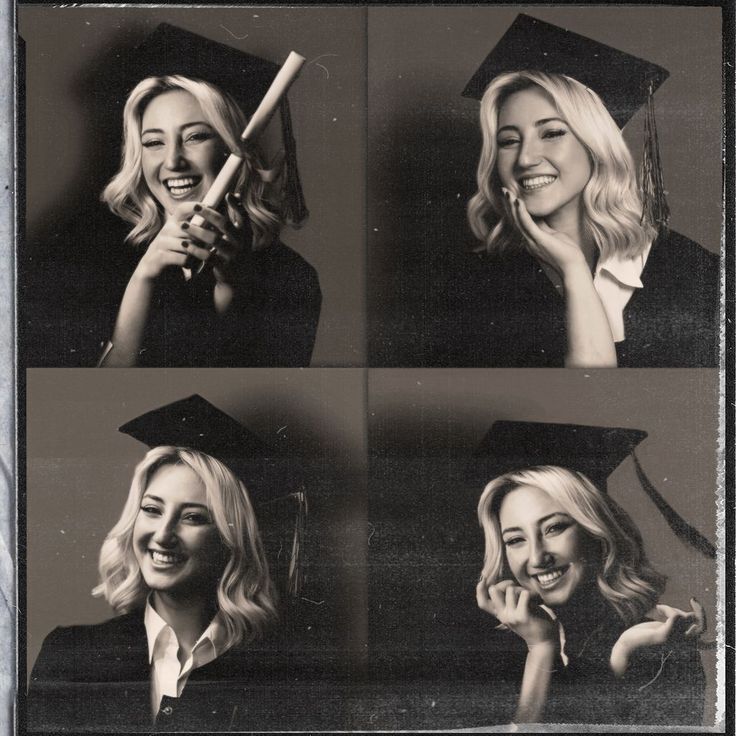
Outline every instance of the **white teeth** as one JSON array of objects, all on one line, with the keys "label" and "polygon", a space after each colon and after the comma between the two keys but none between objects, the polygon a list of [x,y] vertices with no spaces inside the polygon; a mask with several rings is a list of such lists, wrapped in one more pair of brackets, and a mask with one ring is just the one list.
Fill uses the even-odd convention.
[{"label": "white teeth", "polygon": [[567,568],[557,568],[557,569],[547,572],[539,574],[535,576],[540,584],[540,585],[545,586],[550,585],[564,575]]},{"label": "white teeth", "polygon": [[541,188],[550,184],[556,180],[556,176],[547,175],[542,176],[536,176],[522,179],[520,183],[523,189],[528,191]]},{"label": "white teeth", "polygon": [[165,180],[165,184],[169,191],[174,196],[179,196],[187,194],[192,188],[198,184],[200,178],[190,177],[182,177],[178,178],[173,178]]},{"label": "white teeth", "polygon": [[154,562],[162,564],[173,564],[181,560],[181,556],[180,555],[168,553],[163,553],[155,550],[151,550],[151,555]]},{"label": "white teeth", "polygon": [[174,187],[193,186],[195,182],[194,178],[190,177],[186,177],[188,178],[168,179],[166,183],[170,187]]}]

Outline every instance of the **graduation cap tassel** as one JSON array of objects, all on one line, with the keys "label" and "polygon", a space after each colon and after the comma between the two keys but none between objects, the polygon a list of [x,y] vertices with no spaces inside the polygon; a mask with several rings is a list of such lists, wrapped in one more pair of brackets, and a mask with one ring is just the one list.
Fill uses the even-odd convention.
[{"label": "graduation cap tassel", "polygon": [[294,227],[299,227],[307,217],[309,213],[305,201],[297,165],[296,152],[296,144],[293,133],[288,100],[285,96],[280,104],[282,135],[285,151],[286,178],[284,183],[285,197],[283,213],[285,221]]},{"label": "graduation cap tassel", "polygon": [[672,530],[678,538],[689,543],[704,555],[712,559],[716,558],[716,547],[698,531],[684,520],[669,504],[666,500],[648,479],[633,449],[631,454],[635,464],[637,476],[644,490],[663,516]]},{"label": "graduation cap tassel", "polygon": [[645,138],[640,171],[640,177],[643,201],[642,206],[642,222],[647,222],[656,227],[658,231],[666,233],[668,228],[670,213],[665,193],[654,109],[653,95],[654,89],[650,81],[646,105],[645,120]]},{"label": "graduation cap tassel", "polygon": [[291,495],[297,500],[298,504],[297,514],[294,527],[294,533],[288,575],[288,595],[295,597],[300,597],[303,581],[302,549],[304,536],[305,535],[308,510],[306,494],[304,486],[300,490]]}]

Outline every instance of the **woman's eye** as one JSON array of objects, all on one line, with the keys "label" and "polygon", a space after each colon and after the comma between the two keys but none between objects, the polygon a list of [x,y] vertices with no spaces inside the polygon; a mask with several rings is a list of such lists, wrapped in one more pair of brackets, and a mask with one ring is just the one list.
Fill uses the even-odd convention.
[{"label": "woman's eye", "polygon": [[142,146],[146,148],[152,148],[157,147],[163,145],[163,142],[157,139],[149,139],[142,142]]},{"label": "woman's eye", "polygon": [[142,512],[148,515],[156,515],[160,514],[160,509],[156,506],[147,504],[141,506],[140,509]]},{"label": "woman's eye", "polygon": [[187,142],[201,142],[209,140],[214,137],[211,132],[200,131],[192,134],[187,137]]},{"label": "woman's eye", "polygon": [[567,135],[567,130],[563,129],[553,129],[544,131],[543,135],[543,139],[552,139],[561,137]]},{"label": "woman's eye", "polygon": [[569,526],[569,524],[565,522],[557,522],[547,527],[546,532],[547,534],[551,534],[553,535],[558,534],[566,530]]},{"label": "woman's eye", "polygon": [[207,524],[211,523],[209,517],[203,514],[199,513],[187,513],[181,518],[185,521],[191,524],[196,525]]},{"label": "woman's eye", "polygon": [[524,541],[522,537],[511,537],[513,538],[508,538],[504,540],[504,544],[508,547],[516,546]]},{"label": "woman's eye", "polygon": [[499,148],[507,148],[514,145],[518,143],[518,139],[514,138],[505,138],[498,141]]}]

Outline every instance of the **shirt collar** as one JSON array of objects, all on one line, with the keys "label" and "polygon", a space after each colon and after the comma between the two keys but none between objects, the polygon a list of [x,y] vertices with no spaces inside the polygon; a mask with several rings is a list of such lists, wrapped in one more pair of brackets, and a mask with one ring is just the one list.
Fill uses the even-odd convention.
[{"label": "shirt collar", "polygon": [[[193,652],[197,650],[207,640],[213,648],[213,659],[220,656],[227,648],[226,644],[227,634],[222,615],[219,610],[208,626],[194,645]],[[149,664],[153,659],[157,640],[163,631],[170,627],[152,606],[149,598],[146,603],[144,618],[144,622],[147,638]]]},{"label": "shirt collar", "polygon": [[600,259],[596,268],[596,274],[604,271],[621,284],[633,288],[643,288],[643,284],[640,277],[642,273],[651,248],[651,243],[649,243],[641,254],[632,258],[628,257],[624,257],[616,253],[612,253],[604,259]]}]

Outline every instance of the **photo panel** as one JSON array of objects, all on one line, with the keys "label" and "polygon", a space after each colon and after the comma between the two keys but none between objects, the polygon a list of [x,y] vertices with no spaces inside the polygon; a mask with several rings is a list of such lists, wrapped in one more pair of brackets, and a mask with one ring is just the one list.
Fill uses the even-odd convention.
[{"label": "photo panel", "polygon": [[[593,51],[587,65],[574,61],[582,52],[564,48],[565,39],[545,40],[540,32],[505,54],[493,70],[539,68],[561,52],[570,56],[553,70],[582,80],[601,95],[635,85],[638,73],[645,89],[650,68],[637,68],[640,59],[669,73],[653,95],[656,136],[646,136],[647,106],[640,97],[632,117],[623,127],[623,139],[638,169],[647,140],[658,148],[669,213],[669,231],[652,248],[637,292],[625,313],[627,341],[618,347],[619,367],[716,367],[718,363],[718,258],[722,237],[722,19],[719,7],[629,6],[478,6],[374,7],[368,10],[368,143],[372,161],[368,172],[369,336],[371,367],[563,367],[563,349],[552,336],[563,334],[562,302],[546,275],[515,258],[498,264],[488,258],[496,252],[472,233],[467,214],[469,200],[478,191],[477,174],[483,144],[478,99],[492,75],[469,92],[466,87],[491,51],[519,17],[555,26],[628,55],[611,61],[610,79],[587,80],[588,67],[596,69]],[[602,170],[613,170],[603,151],[609,142],[600,122],[590,131],[577,119],[569,124]],[[598,221],[609,239],[622,221],[619,208],[605,205]],[[502,204],[500,186],[491,178],[490,186],[499,198],[485,216],[490,227],[497,221]],[[558,158],[547,158],[533,170],[562,177]],[[609,106],[614,119],[621,111],[617,106],[635,103],[617,101]],[[697,333],[688,331],[699,320]],[[503,254],[511,258],[511,244]]]},{"label": "photo panel", "polygon": [[[135,223],[115,216],[99,198],[120,167],[123,136],[123,105],[129,92],[152,70],[162,74],[159,62],[174,54],[168,41],[147,49],[153,61],[138,73],[139,46],[163,23],[280,66],[294,50],[306,60],[288,94],[291,125],[284,124],[278,111],[259,141],[266,159],[255,168],[279,170],[279,153],[295,151],[296,160],[285,163],[291,173],[298,172],[308,215],[300,228],[283,227],[280,238],[287,248],[266,249],[273,258],[247,265],[258,276],[250,288],[264,292],[254,309],[280,324],[263,346],[235,348],[225,339],[206,352],[175,323],[193,310],[199,314],[189,332],[206,323],[203,308],[189,305],[194,298],[165,282],[174,307],[181,302],[191,307],[163,326],[154,321],[139,363],[145,366],[200,367],[303,366],[315,366],[361,366],[365,364],[364,225],[365,142],[365,9],[358,7],[313,8],[55,7],[19,7],[18,30],[21,40],[19,67],[24,86],[20,119],[25,121],[21,150],[24,190],[20,209],[26,232],[19,254],[20,327],[23,362],[30,367],[95,367],[112,332],[124,289],[144,250],[125,240]],[[180,70],[179,62],[221,75],[223,65],[203,49],[195,59],[176,60],[171,69]],[[250,76],[240,86],[235,78],[228,90],[242,107],[239,94],[249,95]],[[168,175],[198,173],[191,161]],[[254,332],[261,323],[251,320]]]},{"label": "photo panel", "polygon": [[[690,611],[692,596],[703,604],[709,627],[702,639],[714,641],[723,612],[723,577],[709,545],[722,545],[716,514],[723,498],[718,483],[718,376],[716,371],[648,371],[372,370],[370,374],[369,639],[378,703],[373,703],[374,727],[398,730],[422,728],[454,729],[499,726],[514,720],[526,650],[521,639],[510,631],[499,631],[496,619],[478,606],[475,592],[484,563],[484,534],[479,524],[478,503],[485,486],[499,474],[493,462],[507,454],[513,466],[573,463],[581,447],[593,458],[605,457],[605,443],[597,436],[591,443],[584,434],[558,451],[554,461],[544,460],[545,441],[526,438],[526,446],[539,450],[534,460],[514,440],[503,453],[479,450],[494,422],[530,422],[641,430],[634,443],[644,479],[637,478],[636,462],[625,449],[613,462],[606,492],[630,517],[639,531],[650,565],[668,579],[658,602]],[[632,696],[628,680],[616,681],[605,666],[581,682],[572,666],[557,675],[572,683],[571,698],[563,690],[553,690],[541,722],[599,723],[713,726],[724,711],[723,671],[715,648],[704,648],[681,671],[671,668],[676,688],[664,678],[657,687],[643,687],[649,680],[643,672]],[[706,540],[700,552],[674,533],[644,486],[655,487],[681,521]],[[550,570],[566,570],[564,555],[553,549]],[[592,614],[580,603],[580,615],[605,622],[608,612]]]},{"label": "photo panel", "polygon": [[[104,598],[91,596],[100,579],[98,568],[103,541],[121,516],[136,465],[142,461],[148,448],[136,438],[147,436],[128,423],[145,413],[192,397],[228,415],[269,448],[269,462],[250,466],[251,459],[221,460],[248,485],[270,572],[277,590],[279,620],[274,633],[247,645],[235,663],[251,670],[235,684],[223,675],[221,694],[208,693],[205,701],[221,714],[191,712],[177,716],[178,701],[173,703],[172,729],[286,730],[305,726],[318,729],[349,722],[349,683],[364,667],[367,638],[367,586],[365,577],[367,524],[364,371],[344,369],[309,370],[132,370],[116,372],[39,369],[28,373],[26,501],[26,636],[27,676],[31,678],[44,638],[60,626],[100,624],[116,615]],[[131,644],[131,652],[116,652],[125,639],[89,651],[84,627],[65,630],[74,643],[67,655],[76,662],[77,674],[56,693],[29,701],[29,730],[69,727],[64,712],[80,730],[150,730],[149,708],[135,709],[134,683],[109,683],[107,674],[95,685],[94,669],[108,656],[131,663],[145,641],[145,633]],[[200,421],[187,415],[166,421],[163,414],[145,422],[155,444],[174,441],[158,428]],[[202,420],[203,434],[211,433],[212,419]],[[120,705],[99,703],[105,693]],[[149,688],[148,667],[144,667],[144,690]],[[151,545],[165,550],[166,540]]]}]

